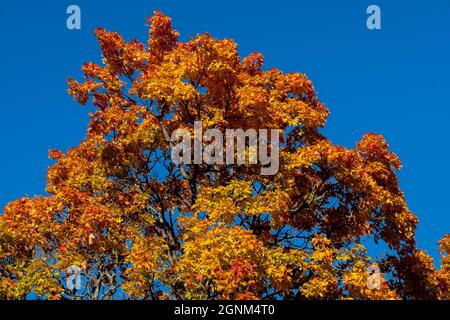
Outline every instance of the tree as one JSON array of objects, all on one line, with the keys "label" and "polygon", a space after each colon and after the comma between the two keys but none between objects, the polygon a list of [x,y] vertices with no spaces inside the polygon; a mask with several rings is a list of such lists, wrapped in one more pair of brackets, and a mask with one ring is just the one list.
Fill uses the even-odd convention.
[{"label": "tree", "polygon": [[[417,219],[408,209],[396,175],[402,164],[380,134],[368,133],[351,149],[333,144],[320,133],[330,112],[319,100],[309,79],[301,73],[283,73],[276,69],[262,70],[263,56],[256,52],[243,59],[238,55],[236,43],[229,39],[221,40],[202,33],[185,42],[180,42],[168,16],[156,11],[152,18],[147,47],[136,40],[126,42],[118,33],[97,29],[96,34],[102,51],[103,65],[83,64],[84,83],[69,78],[69,93],[81,104],[92,103],[96,109],[91,115],[87,137],[77,146],[65,152],[50,149],[49,156],[56,161],[47,173],[47,197],[23,198],[8,204],[0,218],[0,298],[23,299],[30,293],[52,299],[100,299],[119,298],[174,299],[450,299],[450,235],[441,240],[442,268],[435,270],[431,257],[416,248],[414,236]],[[273,128],[282,129],[279,172],[272,176],[260,175],[261,164],[174,164],[170,157],[174,146],[171,133],[180,127],[193,132],[194,121],[201,121],[205,129]],[[364,238],[386,244],[391,253],[373,260],[361,243]],[[80,267],[84,284],[79,290],[66,285],[67,271],[70,266]],[[368,271],[374,264],[382,272],[376,275],[375,287],[368,285],[373,276]]]}]

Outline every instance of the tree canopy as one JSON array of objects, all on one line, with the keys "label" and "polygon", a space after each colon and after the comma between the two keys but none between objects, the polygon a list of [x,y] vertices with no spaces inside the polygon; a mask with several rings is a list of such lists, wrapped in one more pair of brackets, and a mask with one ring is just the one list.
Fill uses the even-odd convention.
[{"label": "tree canopy", "polygon": [[[66,151],[50,150],[49,155],[54,161],[47,174],[47,196],[19,199],[8,204],[0,216],[0,299],[22,299],[31,294],[49,299],[107,299],[116,298],[147,299],[450,299],[450,235],[439,242],[442,255],[441,269],[435,268],[432,258],[416,246],[415,233],[418,219],[408,208],[397,177],[402,164],[381,135],[369,132],[351,149],[334,144],[320,132],[330,112],[319,100],[310,80],[301,72],[284,73],[277,69],[263,70],[263,55],[255,52],[244,58],[239,57],[236,43],[230,39],[218,40],[205,32],[182,43],[169,18],[157,10],[151,19],[147,46],[135,40],[126,42],[120,34],[99,28],[95,31],[101,49],[102,65],[86,62],[82,67],[85,79],[81,82],[69,78],[67,91],[81,104],[94,104],[86,138],[77,146]],[[175,164],[171,159],[173,144],[170,133],[181,127],[193,133],[194,121],[201,121],[204,129],[280,129],[279,170],[275,175],[260,175],[261,164]],[[80,267],[84,285],[79,290],[68,287],[66,277],[69,266]],[[362,243],[367,239],[386,245],[390,252],[376,258],[371,257]],[[368,286],[371,275],[368,271],[374,264],[380,271],[377,287]]]}]

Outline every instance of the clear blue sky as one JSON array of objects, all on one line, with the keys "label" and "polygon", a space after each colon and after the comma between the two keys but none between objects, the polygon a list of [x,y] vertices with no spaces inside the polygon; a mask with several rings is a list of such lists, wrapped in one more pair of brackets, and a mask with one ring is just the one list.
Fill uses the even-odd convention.
[{"label": "clear blue sky", "polygon": [[[229,37],[237,41],[242,57],[255,49],[265,56],[266,67],[276,67],[286,72],[299,71],[308,74],[331,113],[325,132],[333,142],[350,147],[367,131],[381,132],[404,163],[404,168],[399,175],[409,206],[420,218],[417,236],[419,246],[437,258],[437,242],[450,228],[450,212],[447,202],[450,174],[448,169],[449,147],[448,118],[450,114],[450,0],[413,1],[351,0],[309,0],[275,1],[253,0],[228,1],[142,0],[112,1],[103,0],[35,1],[0,0],[1,67],[0,88],[1,93],[0,134],[1,150],[0,207],[21,196],[44,193],[46,168],[51,164],[46,151],[51,148],[66,149],[79,143],[85,134],[88,120],[87,109],[76,104],[66,92],[66,77],[81,78],[80,65],[86,61],[99,61],[99,49],[92,31],[97,25],[122,33],[127,40],[136,37],[145,43],[147,34],[145,18],[156,8],[170,15],[183,40],[194,34],[207,31],[219,38]],[[382,14],[382,31],[369,31],[366,27],[366,8],[371,4],[379,4]],[[82,30],[69,31],[66,27],[66,7],[71,4],[79,5],[82,12]]]}]

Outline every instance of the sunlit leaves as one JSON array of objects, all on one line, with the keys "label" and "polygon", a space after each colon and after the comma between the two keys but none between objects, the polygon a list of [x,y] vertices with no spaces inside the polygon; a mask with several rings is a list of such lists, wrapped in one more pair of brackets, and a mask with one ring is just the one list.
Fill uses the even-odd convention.
[{"label": "sunlit leaves", "polygon": [[[354,148],[335,145],[320,133],[330,112],[320,101],[307,75],[264,68],[262,54],[255,52],[241,59],[234,40],[215,38],[205,32],[182,42],[169,17],[157,11],[151,19],[147,46],[134,39],[128,42],[118,33],[99,28],[95,32],[101,51],[101,64],[85,63],[82,67],[84,81],[68,80],[68,91],[79,104],[93,104],[86,139],[68,151],[50,150],[48,155],[55,162],[47,171],[47,197],[23,198],[9,203],[0,217],[0,298],[19,299],[30,293],[46,298],[111,299],[120,294],[127,298],[165,299],[450,299],[450,236],[440,241],[441,269],[437,271],[430,256],[415,247],[414,233],[418,220],[408,208],[397,178],[401,163],[380,134],[365,134]],[[281,129],[280,169],[275,176],[261,176],[257,165],[211,165],[203,164],[175,165],[171,160],[171,132],[182,127],[192,132],[194,121],[202,121],[203,129]],[[384,243],[392,252],[383,259],[371,260],[361,242],[368,239]],[[69,266],[80,268],[86,287],[76,292],[67,288],[64,276]],[[370,288],[368,269],[375,263],[380,267],[379,288]]]}]

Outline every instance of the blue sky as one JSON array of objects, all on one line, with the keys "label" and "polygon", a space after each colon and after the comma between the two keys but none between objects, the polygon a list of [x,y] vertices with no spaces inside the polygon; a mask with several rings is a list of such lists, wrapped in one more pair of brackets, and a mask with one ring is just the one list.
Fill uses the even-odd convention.
[{"label": "blue sky", "polygon": [[[450,177],[448,169],[449,147],[447,126],[450,113],[450,2],[446,0],[414,1],[317,0],[267,1],[261,0],[193,1],[174,0],[80,1],[35,1],[0,0],[1,65],[0,136],[1,150],[0,207],[17,198],[27,195],[44,194],[46,168],[51,164],[46,151],[52,148],[64,150],[79,143],[84,137],[88,121],[88,109],[77,105],[66,92],[66,77],[81,78],[80,65],[86,61],[99,61],[99,49],[92,31],[97,26],[122,33],[126,39],[137,38],[144,43],[147,38],[146,18],[157,8],[170,15],[183,40],[206,31],[219,38],[231,38],[238,42],[241,56],[256,50],[265,55],[265,68],[276,67],[286,72],[297,71],[306,73],[312,80],[322,100],[332,111],[324,133],[335,143],[351,147],[365,133],[371,131],[383,134],[405,165],[399,176],[410,208],[419,218],[418,245],[437,258],[437,241],[450,230],[450,211],[446,202]],[[381,7],[382,29],[377,32],[366,29],[366,9],[372,3]],[[82,30],[67,30],[66,25],[66,8],[71,4],[79,5],[82,13]]]}]

